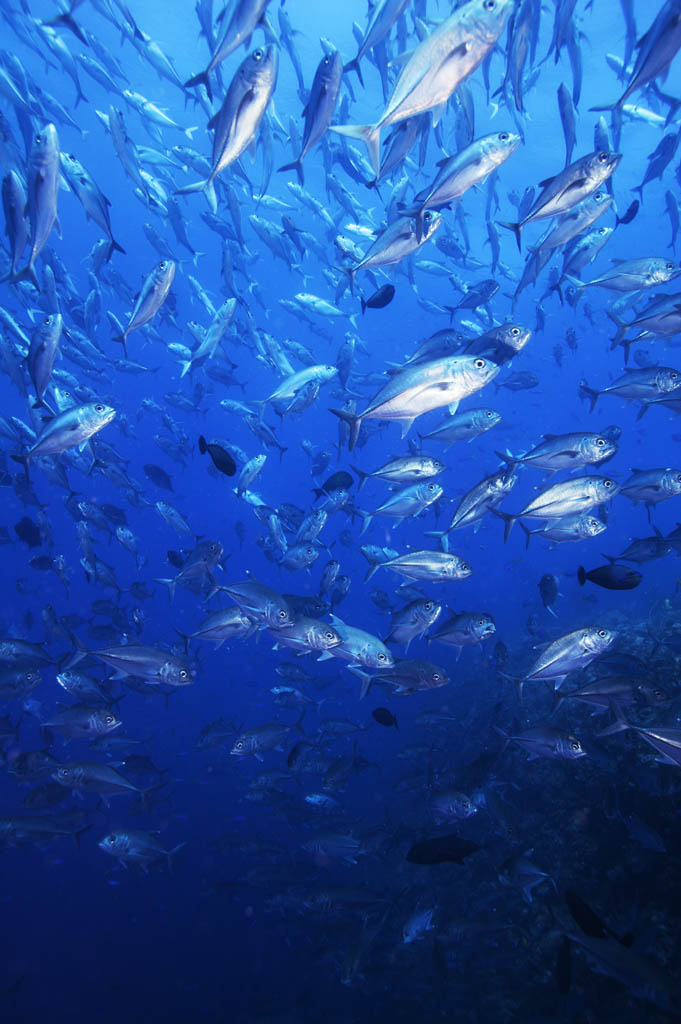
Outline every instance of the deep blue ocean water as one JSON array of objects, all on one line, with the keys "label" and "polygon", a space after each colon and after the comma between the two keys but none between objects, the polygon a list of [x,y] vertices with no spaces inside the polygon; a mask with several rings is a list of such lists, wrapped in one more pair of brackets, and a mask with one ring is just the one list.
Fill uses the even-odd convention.
[{"label": "deep blue ocean water", "polygon": [[[229,756],[236,734],[276,719],[293,725],[299,712],[273,703],[277,664],[299,660],[273,647],[267,631],[222,646],[192,640],[193,686],[146,696],[116,681],[122,729],[163,773],[148,813],[126,795],[101,804],[91,795],[37,813],[88,812],[80,842],[6,843],[2,857],[3,1020],[409,1021],[457,1016],[469,1021],[669,1019],[657,1002],[591,971],[583,954],[574,951],[569,992],[556,987],[556,962],[565,926],[564,889],[575,889],[618,933],[633,931],[635,956],[653,956],[674,991],[679,975],[678,768],[658,766],[642,737],[595,738],[614,712],[569,701],[552,717],[551,684],[528,685],[521,705],[511,678],[526,673],[540,645],[586,625],[611,628],[637,682],[675,686],[679,571],[676,552],[640,566],[642,583],[632,592],[579,586],[576,575],[653,533],[645,507],[619,495],[609,507],[602,537],[553,547],[514,528],[506,544],[498,517],[450,534],[450,549],[471,562],[471,579],[420,585],[449,611],[484,611],[495,618],[496,635],[460,654],[440,643],[414,640],[408,654],[444,666],[449,686],[400,698],[377,685],[360,701],[360,682],[341,660],[299,659],[311,681],[293,684],[324,706],[307,708],[301,729],[322,757],[360,757],[328,816],[305,804],[304,794],[323,791],[320,777],[286,767],[297,733],[259,760]],[[95,553],[114,570],[120,593],[87,579],[67,492],[32,465],[30,481],[53,535],[33,550],[17,538],[14,525],[40,509],[22,501],[23,468],[10,459],[27,447],[2,430],[5,459],[2,634],[43,643],[53,661],[31,695],[4,701],[17,735],[4,741],[5,761],[45,746],[58,761],[120,761],[39,728],[71,700],[54,679],[73,651],[69,639],[46,640],[42,611],[50,604],[87,649],[128,641],[168,650],[228,599],[178,586],[173,601],[159,578],[175,575],[166,552],[194,546],[163,523],[152,503],[166,499],[187,518],[195,535],[224,545],[218,585],[254,577],[279,592],[315,596],[325,562],[337,558],[353,585],[336,612],[343,621],[385,638],[391,620],[371,596],[378,587],[398,606],[400,578],[383,568],[368,583],[361,544],[438,549],[426,532],[445,527],[461,496],[500,465],[496,450],[524,453],[545,434],[622,428],[617,455],[603,471],[622,484],[632,468],[681,467],[675,411],[602,396],[593,413],[578,393],[580,380],[602,389],[623,371],[623,350],[609,348],[616,329],[606,311],[617,295],[591,287],[574,308],[554,292],[542,300],[558,251],[537,281],[511,301],[529,249],[548,222],[526,227],[521,257],[511,234],[500,228],[501,267],[491,272],[484,183],[462,199],[468,241],[452,209],[434,239],[388,274],[359,272],[353,294],[335,295],[341,257],[333,240],[353,219],[324,187],[329,171],[350,191],[367,227],[381,228],[393,187],[405,172],[407,198],[431,181],[437,160],[456,151],[455,110],[450,106],[419,167],[417,149],[378,193],[351,179],[331,157],[345,141],[329,133],[305,160],[305,187],[332,215],[332,231],[291,193],[277,167],[296,156],[284,134],[303,109],[290,59],[282,49],[274,102],[273,167],[265,195],[291,205],[285,210],[260,201],[264,151],[240,160],[254,193],[229,169],[218,178],[237,194],[245,246],[232,242],[238,310],[222,346],[242,387],[220,385],[200,367],[182,379],[175,344],[194,345],[187,322],[211,323],[188,278],[193,274],[216,306],[231,296],[221,273],[221,238],[199,216],[209,209],[201,194],[178,197],[197,265],[177,241],[164,211],[135,196],[97,112],[120,107],[133,142],[165,152],[184,144],[210,157],[206,112],[187,91],[164,80],[102,12],[123,24],[124,12],[112,3],[82,3],[73,16],[121,65],[128,85],[194,132],[192,141],[174,127],[150,134],[122,97],[78,71],[86,101],[75,106],[75,86],[46,48],[37,23],[58,13],[52,3],[8,3],[3,11],[2,66],[18,56],[29,83],[55,97],[75,122],[31,116],[33,131],[54,120],[62,151],[76,155],[109,199],[113,234],[124,250],[91,279],[88,253],[101,236],[72,193],[59,191],[60,238],[53,232],[36,265],[39,278],[54,254],[73,282],[58,288],[66,328],[84,329],[82,305],[95,285],[102,291],[93,339],[103,356],[84,368],[63,356],[55,363],[118,412],[99,437],[114,448],[149,508],[138,507],[105,475],[66,470],[78,498],[124,508],[144,565],[103,532],[92,529]],[[422,451],[446,462],[439,505],[400,525],[375,517],[360,539],[362,519],[347,508],[372,511],[390,494],[388,483],[373,479],[325,524],[320,554],[310,571],[289,572],[264,554],[267,527],[198,450],[199,434],[268,458],[252,488],[275,510],[287,502],[310,512],[316,488],[336,469],[374,469],[440,422],[447,409],[429,413],[401,441],[399,426],[386,423],[352,453],[338,449],[338,420],[328,411],[347,399],[336,379],[301,416],[263,413],[285,450],[281,459],[219,401],[263,401],[282,379],[255,348],[253,332],[306,345],[318,364],[334,364],[347,331],[358,337],[351,384],[360,409],[419,342],[450,324],[445,307],[463,298],[450,281],[418,268],[418,260],[434,260],[466,286],[494,276],[500,287],[486,311],[459,310],[453,323],[476,334],[510,318],[534,331],[528,344],[498,376],[534,372],[538,386],[517,391],[491,384],[461,406],[491,405],[503,418],[487,435],[449,447],[425,442]],[[565,152],[555,90],[574,81],[566,50],[544,61],[553,28],[553,4],[541,9],[536,61],[525,69],[525,112],[517,115],[511,94],[488,98],[481,69],[466,81],[475,109],[474,138],[496,130],[521,131],[524,144],[493,176],[498,203],[492,221],[517,220],[510,196],[562,170]],[[619,3],[577,1],[571,18],[584,69],[574,159],[592,151],[596,107],[615,100],[624,89],[604,57],[625,54],[625,23]],[[676,258],[664,195],[679,193],[678,155],[646,186],[637,216],[617,229],[583,280],[605,273],[615,259]],[[677,116],[650,88],[628,100],[646,110],[623,116],[613,188],[622,217],[663,134],[680,131]],[[285,4],[308,88],[321,55],[320,35],[350,60],[357,50],[351,26],[367,24],[364,3],[322,5],[292,0]],[[128,5],[135,23],[175,62],[181,82],[206,66],[210,53],[191,6],[149,2]],[[111,365],[122,356],[106,312],[127,324],[133,296],[160,258],[142,229],[151,222],[178,263],[169,306],[128,339],[128,356],[148,369],[133,375]],[[180,845],[170,872],[162,859],[147,872],[118,865],[97,847],[106,833],[125,828],[156,830],[165,850]],[[518,746],[503,752],[500,735],[547,723],[593,744],[584,760],[528,759]],[[248,224],[254,212],[280,228],[282,211],[318,239],[327,256],[310,253],[290,266],[273,256]],[[413,842],[456,831],[481,847],[464,865],[414,866],[404,860]],[[481,808],[469,820],[439,827],[425,809],[434,789],[476,791]],[[351,73],[350,123],[370,123],[384,108],[379,72],[368,57],[362,63],[365,89]],[[0,302],[29,335],[45,310],[45,292],[4,282]],[[551,877],[527,901],[520,887],[499,882],[502,864],[524,853]],[[319,832],[352,833],[366,848],[354,864],[302,848]],[[408,49],[450,12],[450,4],[407,4]],[[302,291],[336,302],[346,317],[298,316],[279,305]],[[14,417],[41,429],[14,378],[1,377],[3,423]],[[315,895],[336,886],[375,892],[380,903],[311,908]],[[21,816],[31,785],[0,773],[0,816]],[[655,364],[681,368],[675,337],[637,342]],[[680,703],[630,711],[639,725],[676,727]],[[502,508],[521,510],[545,477],[526,468]],[[654,508],[651,522],[666,537],[681,519],[681,495]],[[154,171],[168,195],[199,177],[180,160],[176,168]],[[358,300],[389,280],[397,290],[391,305],[361,314]],[[222,717],[235,731],[212,749],[196,748],[202,728]],[[28,565],[38,555],[64,555],[70,583]],[[363,730],[330,740],[317,732],[324,717],[347,719]],[[405,944],[402,928],[417,912],[431,908],[433,928]],[[554,617],[542,605],[537,582],[548,572],[560,581]],[[214,111],[246,51],[242,46],[223,63]],[[504,79],[506,30],[489,66],[491,94]],[[21,126],[4,90],[0,110],[24,158]],[[509,804],[507,835],[483,800],[487,792]],[[22,360],[21,342],[3,328],[3,366]],[[149,462],[171,474],[173,494],[158,488],[143,472]],[[174,462],[153,440],[174,431],[185,448]],[[681,93],[678,62],[656,83],[667,97]],[[315,478],[303,442],[331,455],[329,466]],[[255,801],[251,780],[264,770],[284,774]],[[124,621],[92,615],[93,600],[117,601]],[[633,11],[641,37],[658,11],[638,2]],[[370,712],[383,705],[396,715],[400,729],[380,727]],[[676,284],[638,292],[624,317]],[[456,261],[434,244],[445,233],[467,252]],[[58,32],[74,58],[86,49],[72,32]],[[653,830],[664,851],[627,821],[633,816]],[[102,680],[107,668],[91,659],[78,667]],[[139,601],[128,589],[145,580],[154,596]],[[417,724],[423,711],[442,714],[441,723]],[[220,186],[218,217],[232,223]],[[278,7],[270,3],[269,20],[279,34]],[[183,394],[195,408],[177,408],[174,393]],[[111,640],[88,631],[109,624]],[[248,49],[265,42],[259,26]],[[387,50],[400,52],[393,28]],[[144,610],[139,633],[131,616]]]}]

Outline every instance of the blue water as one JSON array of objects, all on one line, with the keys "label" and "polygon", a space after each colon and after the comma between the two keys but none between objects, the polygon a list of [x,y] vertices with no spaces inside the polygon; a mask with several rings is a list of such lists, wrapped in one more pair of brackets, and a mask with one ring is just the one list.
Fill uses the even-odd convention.
[{"label": "blue water", "polygon": [[[528,759],[518,747],[503,753],[499,734],[547,722],[590,740],[609,720],[572,701],[553,716],[549,689],[533,685],[522,705],[507,675],[522,675],[537,655],[536,646],[585,625],[618,630],[616,649],[643,658],[660,684],[676,683],[675,649],[667,643],[679,616],[677,555],[639,566],[644,580],[635,591],[610,591],[576,582],[577,566],[594,567],[651,531],[645,507],[618,496],[608,510],[607,531],[597,539],[555,547],[535,538],[528,549],[517,525],[505,545],[502,523],[494,516],[450,536],[450,547],[474,567],[471,579],[422,587],[450,611],[485,611],[496,620],[496,636],[461,653],[415,639],[408,654],[443,666],[450,686],[401,698],[377,686],[360,702],[360,682],[341,660],[299,659],[313,679],[298,686],[324,706],[306,710],[301,729],[327,758],[355,753],[369,762],[332,795],[341,806],[328,818],[304,803],[304,794],[322,791],[319,776],[289,773],[286,760],[298,734],[259,760],[229,756],[234,736],[208,751],[195,746],[202,728],[221,717],[242,732],[276,719],[292,725],[299,712],[276,707],[269,689],[287,682],[273,671],[291,652],[274,650],[268,632],[223,646],[191,641],[194,686],[147,697],[115,682],[123,730],[164,774],[148,813],[130,798],[71,797],[46,815],[88,811],[79,850],[69,838],[2,848],[2,1018],[17,1021],[117,1020],[314,1021],[462,1019],[467,1021],[668,1019],[664,1012],[614,980],[593,974],[582,954],[574,953],[570,992],[558,993],[553,971],[564,921],[561,897],[545,882],[530,901],[497,879],[505,859],[526,853],[563,889],[574,888],[619,932],[634,931],[636,956],[652,956],[673,982],[680,972],[677,769],[656,765],[649,745],[629,736],[600,740],[579,763]],[[183,513],[196,536],[221,542],[226,555],[215,581],[227,585],[252,575],[279,592],[315,596],[324,564],[335,557],[353,584],[337,613],[346,622],[384,638],[391,621],[370,596],[379,587],[398,606],[400,578],[383,569],[368,583],[360,544],[437,548],[424,532],[445,527],[462,494],[500,465],[494,450],[522,453],[547,434],[621,427],[618,453],[605,471],[622,483],[632,468],[679,467],[680,428],[674,413],[603,396],[592,413],[578,394],[579,380],[601,389],[623,371],[623,349],[612,350],[611,293],[593,287],[574,309],[554,293],[542,301],[546,327],[534,330],[548,269],[511,304],[525,256],[547,222],[526,227],[521,257],[511,234],[500,229],[502,273],[491,274],[486,219],[487,184],[467,193],[462,202],[469,242],[451,210],[441,230],[469,250],[470,263],[454,263],[431,240],[415,257],[440,262],[468,286],[495,275],[501,287],[488,308],[498,322],[512,318],[535,331],[528,345],[496,379],[524,370],[538,375],[538,387],[516,392],[492,384],[461,406],[492,406],[502,423],[471,443],[422,448],[447,463],[439,505],[398,526],[376,517],[360,540],[361,517],[334,511],[320,537],[324,547],[310,572],[281,569],[262,551],[267,529],[198,450],[199,434],[268,458],[253,488],[274,509],[288,501],[309,512],[316,488],[336,469],[374,469],[440,422],[446,410],[429,413],[402,441],[398,425],[384,424],[360,449],[338,453],[338,422],[328,410],[347,398],[333,380],[300,417],[263,414],[286,452],[266,448],[219,400],[265,400],[281,379],[257,352],[245,323],[247,309],[257,330],[307,346],[318,363],[334,363],[347,330],[358,337],[351,385],[361,409],[378,388],[387,364],[398,364],[450,318],[419,305],[419,298],[444,307],[462,298],[447,280],[401,264],[387,276],[358,273],[355,292],[337,299],[344,318],[310,315],[320,332],[278,304],[300,291],[337,301],[326,271],[341,276],[333,235],[287,188],[288,175],[275,172],[296,155],[277,126],[267,195],[284,201],[297,227],[313,233],[327,252],[287,267],[260,242],[247,221],[253,212],[279,226],[281,212],[252,197],[231,170],[221,177],[237,190],[246,250],[234,249],[239,305],[223,348],[242,387],[217,384],[200,367],[183,379],[172,343],[194,344],[186,323],[211,323],[187,279],[194,274],[217,307],[230,295],[221,276],[221,239],[200,218],[208,208],[202,195],[179,197],[197,266],[163,217],[136,197],[96,112],[119,106],[135,143],[165,151],[185,143],[210,157],[205,110],[146,63],[94,3],[77,8],[74,18],[120,61],[129,85],[186,127],[198,126],[191,143],[173,127],[149,136],[136,112],[80,70],[86,101],[75,107],[75,86],[59,66],[48,66],[35,22],[55,16],[55,4],[3,4],[2,52],[18,55],[28,79],[62,103],[80,129],[56,120],[61,149],[75,154],[110,200],[113,235],[126,251],[108,265],[125,279],[128,297],[101,271],[101,312],[93,339],[105,357],[89,373],[63,356],[56,364],[117,409],[117,418],[98,436],[113,446],[151,507],[137,508],[104,475],[68,469],[69,486],[83,499],[124,508],[145,564],[94,529],[95,554],[114,569],[121,595],[86,579],[66,492],[33,466],[29,477],[53,536],[31,551],[15,536],[14,523],[39,511],[19,499],[23,470],[9,456],[22,450],[2,432],[7,474],[2,503],[4,600],[0,609],[3,636],[46,641],[41,611],[51,604],[86,648],[105,646],[89,629],[111,621],[90,611],[95,600],[118,601],[124,617],[108,643],[137,642],[184,651],[177,632],[192,633],[209,611],[232,603],[178,586],[174,601],[156,579],[175,575],[166,551],[192,547],[159,518],[152,503],[166,499]],[[551,38],[553,11],[542,9],[536,64],[526,76],[524,116],[486,95],[481,69],[467,81],[475,107],[475,137],[504,129],[521,131],[524,144],[495,175],[499,221],[517,219],[509,196],[563,169],[564,145],[555,97],[559,83],[573,84],[567,53],[542,63]],[[584,67],[574,159],[593,150],[594,107],[614,100],[623,90],[604,57],[624,54],[625,28],[619,4],[578,2],[573,15]],[[612,260],[656,255],[674,259],[664,193],[679,193],[677,156],[660,179],[647,184],[638,217],[617,229],[584,280],[606,273]],[[5,760],[46,745],[58,761],[119,759],[91,752],[87,742],[41,734],[40,723],[73,701],[57,686],[54,664],[28,698],[4,702],[17,734],[5,742]],[[357,51],[351,25],[366,25],[365,4],[322,5],[291,0],[286,5],[308,87],[327,38],[348,61]],[[133,376],[110,366],[121,357],[106,312],[127,324],[133,296],[160,258],[141,228],[151,222],[179,263],[168,307],[128,340],[129,357],[149,369]],[[174,60],[182,82],[205,66],[210,54],[190,5],[147,3],[130,3],[133,20]],[[88,254],[101,235],[73,194],[59,194],[60,237],[53,233],[36,266],[58,257],[83,301],[91,289]],[[504,838],[483,806],[470,820],[439,829],[424,810],[430,788],[465,788],[496,790],[513,808],[513,829]],[[624,116],[613,193],[622,217],[665,126]],[[182,843],[170,872],[162,860],[147,872],[118,865],[97,847],[108,831],[127,828],[154,830],[167,851]],[[461,866],[413,867],[404,857],[413,842],[454,831],[478,843],[481,851]],[[328,136],[305,160],[305,188],[323,203],[342,233],[351,219],[325,191],[325,159],[341,138]],[[364,90],[351,73],[351,123],[372,122],[384,108],[378,71],[363,59]],[[452,110],[442,123],[443,150],[431,132],[424,166],[409,158],[407,196],[429,184],[441,155],[455,151]],[[302,844],[321,831],[350,832],[368,846],[356,864],[307,852]],[[29,335],[44,310],[44,293],[4,282],[0,302]],[[304,902],[332,886],[372,890],[386,902],[370,907],[312,910]],[[332,170],[353,195],[372,230],[382,227],[392,182],[376,193],[350,179],[336,163]],[[283,132],[302,109],[291,62],[282,49],[274,104]],[[21,815],[30,786],[0,774],[0,817]],[[183,457],[175,463],[153,442],[154,434],[171,436],[159,413],[142,407],[151,398],[186,441]],[[2,416],[32,422],[24,394],[3,374]],[[544,476],[528,468],[502,507],[514,513],[530,501]],[[674,338],[638,342],[655,363],[681,367]],[[403,943],[402,927],[417,911],[435,907],[432,930],[413,943]],[[260,803],[247,798],[251,779],[264,770],[289,775]],[[316,736],[322,717],[347,718],[365,730],[329,741]],[[397,289],[391,305],[360,315],[359,299],[389,280]],[[666,536],[681,518],[681,496],[656,506],[652,523]],[[370,512],[389,496],[389,485],[376,479],[350,499]],[[65,557],[70,585],[27,564],[40,554]],[[662,854],[624,827],[627,814],[641,817],[667,846]],[[631,720],[674,728],[680,705],[674,701]],[[542,605],[536,584],[548,572],[560,580],[554,618]],[[451,11],[449,3],[413,4],[428,30]],[[197,180],[195,170],[176,168],[159,175],[167,192]],[[315,478],[302,441],[331,454],[329,468]],[[174,494],[158,489],[142,471],[151,462],[171,474]],[[492,93],[504,77],[506,31],[490,65]],[[258,195],[263,177],[262,153],[240,161]],[[218,101],[246,51],[242,47],[222,64],[223,89],[213,80]],[[645,88],[629,100],[665,117],[667,108]],[[3,94],[0,107],[23,154],[22,135],[10,102]],[[395,713],[400,729],[380,727],[370,713],[380,705]],[[633,9],[640,37],[657,13],[639,2]],[[659,88],[672,97],[681,91],[678,61]],[[454,319],[488,329],[488,315],[462,309]],[[45,643],[56,664],[69,661],[70,642]],[[139,601],[128,592],[133,581],[146,581],[154,596]],[[441,725],[419,726],[414,718],[427,710],[446,716]],[[18,362],[23,354],[5,330],[3,357]],[[165,396],[178,391],[197,405],[182,411]],[[59,33],[73,56],[85,47],[63,28]],[[493,760],[479,776],[464,773],[483,754]],[[100,680],[107,669],[91,660],[80,667]],[[12,24],[23,24],[38,52],[16,36]],[[410,759],[398,755],[414,744],[431,749]],[[405,22],[410,47],[416,44],[411,12]],[[508,647],[508,663],[500,665],[496,641]],[[406,790],[395,783],[411,772],[417,781]],[[82,324],[65,305],[65,327]],[[346,976],[359,942],[358,970]],[[141,636],[131,617],[143,609]],[[231,216],[219,189],[221,218]],[[399,51],[394,28],[388,52]]]}]

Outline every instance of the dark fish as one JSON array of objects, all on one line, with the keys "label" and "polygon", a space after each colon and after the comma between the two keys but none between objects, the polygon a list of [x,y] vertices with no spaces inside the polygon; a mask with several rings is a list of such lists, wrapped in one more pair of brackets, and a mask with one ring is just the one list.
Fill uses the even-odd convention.
[{"label": "dark fish", "polygon": [[184,559],[182,555],[178,552],[174,550],[167,550],[167,559],[170,564],[174,567],[178,569],[182,568],[184,564]]},{"label": "dark fish", "polygon": [[236,474],[236,463],[230,454],[218,444],[206,442],[204,436],[200,434],[198,442],[199,450],[201,454],[208,453],[216,469],[225,475],[232,476]]},{"label": "dark fish", "polygon": [[556,615],[552,608],[558,596],[559,592],[558,588],[559,584],[558,578],[553,574],[547,573],[542,576],[538,584],[541,598],[544,606],[550,613]]},{"label": "dark fish", "polygon": [[174,491],[172,480],[166,471],[154,464],[145,464],[143,468],[146,476],[157,486],[170,491]]},{"label": "dark fish", "polygon": [[607,925],[601,919],[577,893],[569,889],[566,893],[566,901],[568,909],[575,922],[584,934],[590,937],[602,939],[612,938],[625,947],[631,947],[633,940],[633,935],[628,933],[621,937]]},{"label": "dark fish", "polygon": [[636,588],[642,581],[642,574],[636,570],[624,565],[616,563],[596,568],[587,572],[583,566],[579,566],[577,572],[579,584],[583,586],[587,580],[607,589],[614,590],[630,590]]},{"label": "dark fish", "polygon": [[639,200],[634,200],[630,205],[622,217],[616,216],[616,226],[622,224],[626,225],[632,222],[636,216],[639,210],[640,204]]},{"label": "dark fish", "polygon": [[395,293],[395,287],[391,284],[386,284],[380,288],[367,299],[361,298],[362,315],[367,308],[376,309],[385,308],[393,300]]},{"label": "dark fish", "polygon": [[466,858],[478,851],[481,847],[476,843],[454,834],[450,834],[422,841],[412,846],[406,855],[406,860],[414,864],[432,865],[447,862],[462,864]]},{"label": "dark fish", "polygon": [[50,571],[53,567],[53,560],[51,556],[47,555],[35,556],[29,563],[30,567],[38,571]]},{"label": "dark fish", "polygon": [[532,389],[538,386],[539,382],[537,375],[529,371],[520,371],[512,374],[501,383],[494,385],[498,388],[505,387],[512,391],[516,391]]},{"label": "dark fish", "polygon": [[319,498],[342,489],[349,490],[354,483],[354,478],[346,471],[337,471],[325,481],[321,488],[314,488],[315,497]]},{"label": "dark fish", "polygon": [[34,522],[28,517],[23,517],[19,522],[15,524],[14,529],[20,540],[26,544],[30,548],[42,546],[42,537],[41,532]]},{"label": "dark fish", "polygon": [[396,717],[387,709],[382,707],[372,710],[372,716],[376,722],[386,727],[390,727],[394,726],[397,730],[399,728]]}]

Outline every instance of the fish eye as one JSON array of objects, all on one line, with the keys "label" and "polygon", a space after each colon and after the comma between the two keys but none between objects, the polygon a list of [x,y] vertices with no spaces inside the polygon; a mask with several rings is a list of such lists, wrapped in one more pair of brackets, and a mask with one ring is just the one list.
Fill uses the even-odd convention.
[{"label": "fish eye", "polygon": [[50,326],[52,320],[51,316],[49,316],[44,319],[43,323],[46,327]]},{"label": "fish eye", "polygon": [[519,336],[521,332],[519,328],[517,327],[513,327],[510,333],[515,337]]},{"label": "fish eye", "polygon": [[114,723],[115,719],[113,715],[107,715],[105,719],[106,723],[110,725]]},{"label": "fish eye", "polygon": [[434,491],[435,489],[435,485],[431,483],[431,484],[428,485],[430,491]]},{"label": "fish eye", "polygon": [[440,680],[440,674],[436,672],[437,673],[433,673],[432,676],[433,681],[437,681],[436,682]]},{"label": "fish eye", "polygon": [[95,407],[95,411],[99,413],[104,413],[106,407],[102,404],[97,404]]},{"label": "fish eye", "polygon": [[600,629],[598,632],[599,637],[603,638],[604,639],[608,636],[608,632],[604,629]]},{"label": "fish eye", "polygon": [[284,620],[287,616],[287,614],[284,609],[280,609],[278,613],[280,619]]},{"label": "fish eye", "polygon": [[571,742],[571,746],[572,750],[577,751],[581,750],[581,744],[576,740]]},{"label": "fish eye", "polygon": [[608,160],[608,153],[606,152],[602,152],[598,154],[598,161],[601,163],[606,163]]},{"label": "fish eye", "polygon": [[481,619],[478,620],[478,625],[480,626],[484,626],[485,624],[485,620],[481,618]]},{"label": "fish eye", "polygon": [[166,260],[163,260],[159,265],[159,269],[164,270],[166,269],[167,265],[168,265]]},{"label": "fish eye", "polygon": [[610,488],[614,486],[614,482],[609,479],[604,480],[604,485],[606,488]]},{"label": "fish eye", "polygon": [[470,571],[470,567],[467,563],[463,562],[462,564],[461,562],[461,569],[466,572]]},{"label": "fish eye", "polygon": [[430,601],[426,601],[424,606],[426,611],[430,611],[432,607],[432,602]]},{"label": "fish eye", "polygon": [[236,744],[236,749],[242,749],[243,747],[243,743],[242,741],[238,741]]},{"label": "fish eye", "polygon": [[256,49],[253,54],[253,59],[258,62],[262,60],[264,55],[263,51],[260,49]]},{"label": "fish eye", "polygon": [[678,374],[676,371],[671,371],[670,374],[670,379],[674,380],[677,378]]},{"label": "fish eye", "polygon": [[493,411],[489,410],[486,415],[487,415],[487,418],[493,418],[494,414]]},{"label": "fish eye", "polygon": [[599,447],[603,447],[605,445],[605,441],[604,439],[599,437],[596,441],[596,445]]},{"label": "fish eye", "polygon": [[115,835],[111,835],[107,838],[107,842],[111,845],[114,845],[116,840],[116,839]]},{"label": "fish eye", "polygon": [[478,358],[480,359],[476,359],[474,364],[475,368],[480,369],[484,368],[486,364],[485,360]]},{"label": "fish eye", "polygon": [[500,141],[507,141],[509,137],[509,133],[507,132],[501,132],[498,137]]},{"label": "fish eye", "polygon": [[180,678],[184,679],[187,678],[188,674],[186,670],[185,669],[181,669],[179,673],[180,677]]},{"label": "fish eye", "polygon": [[674,269],[674,265],[671,261],[667,261],[665,265],[666,269],[670,271]]},{"label": "fish eye", "polygon": [[384,661],[387,659],[386,658],[385,654],[381,652],[381,653],[378,654],[378,660],[380,661]]},{"label": "fish eye", "polygon": [[496,6],[496,0],[485,0],[484,5],[485,10],[489,11],[493,11]]},{"label": "fish eye", "polygon": [[662,700],[663,696],[663,694],[661,690],[657,689],[653,691],[654,698],[658,700]]},{"label": "fish eye", "polygon": [[67,778],[70,774],[70,769],[66,768],[59,769],[59,773],[63,778]]},{"label": "fish eye", "polygon": [[470,809],[471,805],[469,801],[465,799],[462,803],[462,805],[463,809],[467,811]]},{"label": "fish eye", "polygon": [[325,635],[328,640],[330,641],[334,639],[335,635],[331,630],[327,631]]}]

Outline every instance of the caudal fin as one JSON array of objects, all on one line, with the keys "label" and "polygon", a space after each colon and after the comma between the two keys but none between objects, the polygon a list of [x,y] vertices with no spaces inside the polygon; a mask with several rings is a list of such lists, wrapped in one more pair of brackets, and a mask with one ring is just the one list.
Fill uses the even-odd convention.
[{"label": "caudal fin", "polygon": [[372,125],[339,125],[337,126],[330,126],[330,130],[345,136],[356,140],[363,141],[366,146],[372,167],[377,178],[380,172],[380,127],[376,127]]},{"label": "caudal fin", "polygon": [[126,250],[115,241],[112,236],[107,252],[106,262],[109,262],[112,256],[114,251],[118,251],[127,256]]},{"label": "caudal fin", "polygon": [[503,520],[505,525],[504,534],[504,542],[506,543],[510,534],[513,525],[518,521],[519,517],[503,512],[498,509],[491,509],[494,515]]},{"label": "caudal fin", "polygon": [[343,68],[343,73],[346,74],[350,72],[351,70],[356,72],[359,79],[361,85],[364,86],[359,59],[358,56],[347,63]]},{"label": "caudal fin", "polygon": [[346,411],[330,408],[330,411],[340,419],[347,423],[350,428],[349,451],[353,451],[359,434],[359,430],[362,422],[362,417]]},{"label": "caudal fin", "polygon": [[583,398],[588,398],[590,402],[590,412],[593,412],[600,395],[600,392],[590,387],[587,383],[585,379],[581,379],[579,386],[579,396]]},{"label": "caudal fin", "polygon": [[301,186],[304,186],[304,174],[302,162],[300,158],[295,161],[284,165],[278,168],[278,172],[283,172],[291,170],[295,170],[297,174],[298,180]]},{"label": "caudal fin", "polygon": [[198,192],[203,192],[213,213],[216,214],[218,206],[216,193],[213,183],[211,179],[206,179],[175,190],[175,194],[186,194]]},{"label": "caudal fin", "polygon": [[209,98],[212,104],[213,97],[212,88],[210,80],[210,74],[208,70],[206,70],[194,76],[185,82],[183,88],[192,88],[202,84],[205,86]]},{"label": "caudal fin", "polygon": [[521,250],[521,239],[522,223],[518,222],[509,222],[497,221],[498,225],[507,229],[513,232],[515,236],[519,253]]}]

